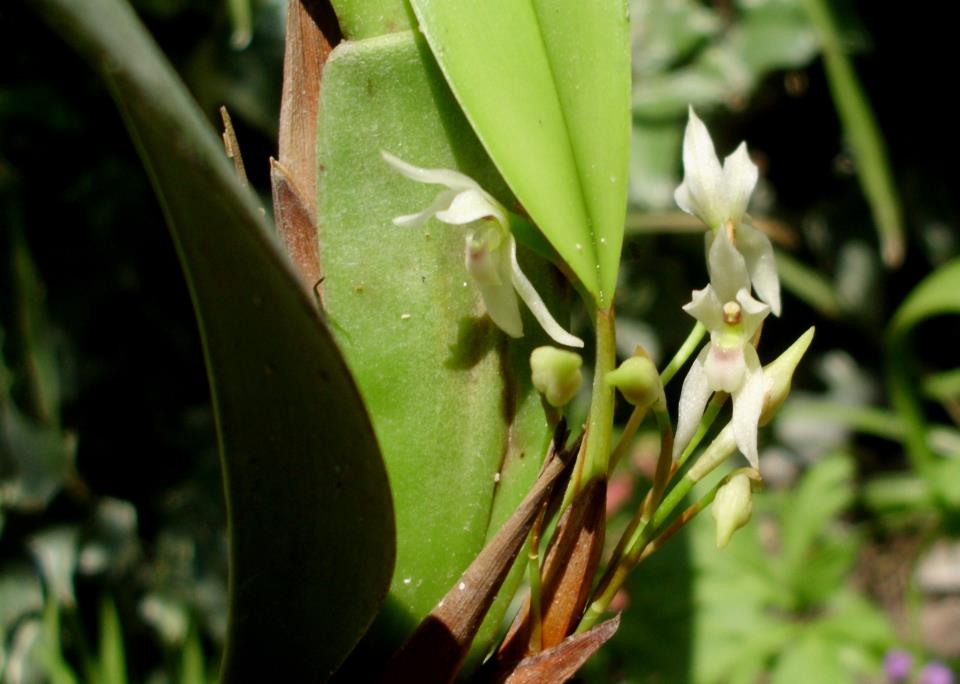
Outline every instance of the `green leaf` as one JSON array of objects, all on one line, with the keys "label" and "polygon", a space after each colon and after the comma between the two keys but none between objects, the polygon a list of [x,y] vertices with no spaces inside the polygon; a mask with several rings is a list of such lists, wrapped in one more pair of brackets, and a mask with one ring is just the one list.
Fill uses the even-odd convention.
[{"label": "green leaf", "polygon": [[924,394],[931,398],[941,401],[955,401],[960,400],[960,368],[956,368],[950,370],[932,374],[924,378],[923,387]]},{"label": "green leaf", "polygon": [[923,320],[939,315],[952,314],[960,314],[960,259],[956,259],[938,268],[913,289],[898,309],[889,325],[889,334],[894,337],[902,336]]},{"label": "green leaf", "polygon": [[330,0],[335,11],[344,37],[351,40],[374,37],[389,33],[404,31],[411,29],[410,12],[404,0]]},{"label": "green leaf", "polygon": [[861,186],[868,201],[880,237],[883,257],[888,266],[895,267],[903,261],[905,248],[903,220],[897,192],[882,136],[866,95],[844,48],[828,3],[824,0],[804,0],[804,4],[819,39],[830,88],[844,131],[854,157]]},{"label": "green leaf", "polygon": [[775,254],[778,273],[784,288],[813,308],[822,315],[835,318],[841,314],[841,305],[836,289],[821,273],[780,249],[776,249]]},{"label": "green leaf", "polygon": [[630,0],[630,17],[633,48],[633,70],[640,80],[662,71],[687,58],[700,45],[720,32],[724,24],[716,11],[693,0]]},{"label": "green leaf", "polygon": [[797,640],[791,643],[780,656],[770,675],[770,684],[799,684],[803,682],[845,682],[852,681],[848,672],[841,659],[841,653],[835,643],[811,631],[807,631]]},{"label": "green leaf", "polygon": [[[887,331],[887,375],[892,404],[906,424],[906,443],[911,460],[916,470],[926,477],[935,490],[950,482],[944,482],[934,471],[934,453],[927,441],[927,427],[918,393],[918,373],[909,342],[909,335],[912,329],[921,322],[931,317],[948,314],[960,314],[960,259],[956,259],[940,267],[917,285],[894,314]],[[948,501],[955,498],[953,492],[944,492]]]},{"label": "green leaf", "polygon": [[39,424],[23,415],[4,395],[0,390],[0,496],[4,506],[26,510],[42,510],[53,498],[73,472],[76,442],[72,435],[63,433],[57,428]]},{"label": "green leaf", "polygon": [[793,0],[768,0],[757,2],[741,2],[742,15],[733,27],[729,40],[757,81],[770,71],[805,67],[816,55],[819,48],[817,37],[810,20],[799,1]]},{"label": "green leaf", "polygon": [[126,662],[123,635],[116,606],[113,601],[108,598],[104,598],[101,603],[100,612],[99,651],[99,661],[97,665],[98,675],[97,681],[103,684],[123,684],[127,683]]},{"label": "green leaf", "polygon": [[118,0],[42,0],[32,5],[100,71],[110,87],[161,200],[188,281],[202,335],[220,441],[230,526],[231,593],[228,641],[222,670],[225,681],[255,680],[316,681],[327,678],[363,634],[383,598],[392,571],[394,550],[391,502],[384,466],[360,397],[328,331],[274,243],[252,196],[239,185],[214,133],[128,5]]},{"label": "green leaf", "polygon": [[[373,419],[393,486],[397,526],[397,564],[389,599],[366,646],[388,656],[434,607],[530,488],[552,433],[539,396],[530,386],[528,353],[545,338],[525,311],[525,338],[509,342],[485,314],[479,294],[464,269],[464,230],[432,220],[420,229],[394,226],[392,218],[420,210],[431,202],[439,188],[412,182],[384,164],[379,152],[384,149],[418,166],[457,169],[474,178],[509,206],[509,194],[462,114],[426,46],[408,32],[343,43],[331,55],[324,70],[318,130],[320,242],[324,269],[324,303]],[[521,251],[523,269],[545,295],[550,310],[559,314],[563,288],[556,272]],[[489,614],[496,626],[512,591],[506,590]],[[486,649],[495,631],[486,627],[475,648]],[[359,655],[351,661],[375,659]]]},{"label": "green leaf", "polygon": [[629,107],[630,78],[629,23],[624,0],[535,0],[529,3],[510,0],[453,3],[442,0],[412,0],[412,6],[442,71],[481,141],[520,203],[602,308],[611,306],[617,277],[626,202],[630,116]]},{"label": "green leaf", "polygon": [[47,319],[45,290],[19,226],[10,226],[9,256],[14,304],[16,315],[16,327],[10,331],[16,338],[23,357],[20,364],[26,386],[29,405],[25,407],[32,418],[48,426],[56,426],[59,422],[61,388],[54,331]]},{"label": "green leaf", "polygon": [[808,471],[795,491],[791,493],[789,506],[785,506],[782,516],[782,542],[784,570],[792,587],[803,583],[815,541],[824,533],[825,528],[852,503],[854,495],[853,482],[853,465],[850,459],[844,456],[835,456],[819,462]]},{"label": "green leaf", "polygon": [[203,651],[199,634],[195,625],[191,625],[189,629],[181,651],[180,660],[179,680],[180,684],[206,684],[208,680],[206,675]]}]

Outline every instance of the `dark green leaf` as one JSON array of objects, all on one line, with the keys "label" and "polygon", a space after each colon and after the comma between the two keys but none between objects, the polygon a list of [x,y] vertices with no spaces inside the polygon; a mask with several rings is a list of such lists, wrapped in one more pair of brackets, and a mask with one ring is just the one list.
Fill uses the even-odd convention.
[{"label": "dark green leaf", "polygon": [[129,7],[119,0],[43,0],[32,5],[99,70],[108,83],[155,186],[180,254],[202,334],[220,438],[230,522],[231,562],[231,607],[223,675],[226,681],[318,681],[328,677],[364,632],[383,598],[392,569],[394,549],[391,501],[383,463],[359,395],[328,331],[273,242],[252,196],[239,186],[213,132]]}]

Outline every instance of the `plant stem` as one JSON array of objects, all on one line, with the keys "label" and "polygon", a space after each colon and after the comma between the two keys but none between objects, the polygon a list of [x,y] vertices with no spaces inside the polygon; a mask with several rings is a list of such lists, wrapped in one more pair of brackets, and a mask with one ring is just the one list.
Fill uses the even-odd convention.
[{"label": "plant stem", "polygon": [[530,586],[530,609],[531,629],[529,647],[533,653],[539,653],[542,649],[542,618],[541,595],[541,568],[539,555],[541,536],[546,510],[545,505],[541,510],[535,523],[531,530],[530,537],[528,541],[528,579]]},{"label": "plant stem", "polygon": [[697,348],[702,340],[706,332],[704,324],[697,322],[686,339],[673,357],[661,373],[661,382],[665,386],[669,383],[676,373],[687,361]]},{"label": "plant stem", "polygon": [[642,506],[624,534],[605,573],[594,592],[594,598],[576,630],[579,634],[587,630],[605,613],[609,604],[632,570],[644,556],[644,552],[649,543],[657,537],[670,515],[689,493],[695,484],[728,458],[737,448],[729,425],[704,451],[693,466],[669,491],[647,521],[646,514],[647,506]]},{"label": "plant stem", "polygon": [[654,413],[656,418],[661,440],[660,451],[658,458],[653,482],[646,506],[648,510],[644,517],[649,517],[658,506],[671,474],[673,462],[672,456],[673,448],[673,434],[672,425],[669,413],[666,409],[655,409]]},{"label": "plant stem", "polygon": [[619,438],[616,445],[611,453],[609,467],[611,473],[614,470],[623,456],[627,451],[639,427],[642,423],[647,414],[649,407],[636,407],[632,413]]},{"label": "plant stem", "polygon": [[[706,329],[699,321],[694,326],[684,342],[661,373],[660,378],[662,385],[666,386],[693,353],[705,335]],[[610,472],[614,469],[628,448],[632,440],[647,414],[649,407],[641,407],[637,406],[633,411],[610,456]]]},{"label": "plant stem", "polygon": [[596,310],[596,357],[592,390],[592,401],[587,426],[583,450],[584,466],[581,482],[577,485],[577,490],[581,489],[595,477],[606,477],[608,471],[612,433],[615,395],[613,388],[607,385],[606,375],[616,368],[616,351],[613,307],[605,310]]}]

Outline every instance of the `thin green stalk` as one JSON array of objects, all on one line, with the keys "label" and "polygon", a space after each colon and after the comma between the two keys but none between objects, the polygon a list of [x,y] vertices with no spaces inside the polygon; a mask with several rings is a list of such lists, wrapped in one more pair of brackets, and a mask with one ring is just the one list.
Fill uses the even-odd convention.
[{"label": "thin green stalk", "polygon": [[611,453],[609,466],[611,474],[617,466],[620,460],[627,451],[639,427],[642,423],[647,414],[649,407],[641,407],[637,406],[633,411],[618,440],[616,445]]},{"label": "thin green stalk", "polygon": [[528,574],[531,602],[530,610],[531,626],[530,647],[531,653],[539,653],[542,648],[542,618],[540,573],[539,552],[534,550],[532,543],[529,557]]},{"label": "thin green stalk", "polygon": [[531,530],[528,542],[528,579],[530,587],[530,607],[531,633],[529,645],[532,652],[539,653],[542,649],[542,624],[541,577],[540,550],[542,529],[545,521],[546,505],[541,510],[535,523]]},{"label": "thin green stalk", "polygon": [[[694,325],[686,339],[660,375],[661,384],[665,387],[696,350],[706,333],[706,328],[699,322]],[[628,448],[637,431],[647,414],[649,407],[638,407],[634,409],[611,454],[610,461],[610,472],[614,469]]]},{"label": "thin green stalk", "polygon": [[656,538],[671,514],[690,492],[694,485],[728,458],[736,448],[731,429],[728,425],[701,455],[694,465],[666,495],[647,522],[642,513],[632,520],[594,593],[594,598],[577,629],[578,634],[586,631],[605,613],[610,602],[622,586],[629,574],[643,556],[643,552],[651,541]]},{"label": "thin green stalk", "polygon": [[704,324],[697,322],[686,339],[678,350],[674,356],[661,373],[661,381],[664,387],[669,383],[679,369],[684,365],[700,344],[706,332]]},{"label": "thin green stalk", "polygon": [[673,462],[672,456],[673,448],[673,432],[672,423],[667,408],[654,409],[654,412],[660,434],[661,444],[653,482],[646,505],[648,517],[658,506],[669,479]]},{"label": "thin green stalk", "polygon": [[592,390],[592,401],[587,424],[584,449],[582,453],[584,460],[584,468],[578,490],[595,477],[606,477],[608,470],[614,411],[614,389],[606,384],[606,375],[616,368],[616,354],[614,312],[612,308],[604,310],[596,310],[596,358]]},{"label": "thin green stalk", "polygon": [[617,568],[621,565],[622,558],[628,553],[638,534],[642,534],[647,528],[651,513],[656,509],[672,471],[673,431],[668,411],[664,409],[654,409],[661,438],[660,449],[653,484],[645,499],[632,518],[611,556],[606,572],[600,582],[596,591],[602,592],[605,585],[612,581]]}]

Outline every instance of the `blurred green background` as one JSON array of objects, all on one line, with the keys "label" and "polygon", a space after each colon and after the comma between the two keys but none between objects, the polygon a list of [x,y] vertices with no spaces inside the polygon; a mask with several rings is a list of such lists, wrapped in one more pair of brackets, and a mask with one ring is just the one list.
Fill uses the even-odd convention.
[{"label": "blurred green background", "polygon": [[[818,335],[798,377],[793,397],[761,437],[766,492],[757,497],[755,519],[724,552],[713,549],[711,521],[706,515],[640,568],[630,585],[622,630],[580,676],[595,682],[807,682],[884,681],[880,660],[892,647],[909,650],[919,665],[934,658],[957,665],[960,654],[960,378],[955,371],[960,328],[956,315],[920,321],[911,337],[889,329],[898,307],[932,274],[937,302],[925,308],[923,290],[913,309],[932,314],[960,312],[957,137],[948,100],[953,90],[950,7],[944,3],[829,2],[827,25],[817,13],[820,3],[791,0],[632,0],[635,87],[630,206],[618,303],[620,341],[628,351],[640,340],[662,361],[685,338],[690,321],[679,307],[705,280],[701,238],[671,201],[681,171],[679,149],[688,102],[707,120],[722,156],[745,138],[762,177],[750,211],[780,247],[785,316],[766,328],[764,348],[777,353],[813,323]],[[226,621],[226,554],[221,484],[205,372],[189,298],[156,200],[112,102],[100,82],[21,2],[0,5],[0,634],[0,681],[202,682],[214,679]],[[215,0],[137,0],[135,7],[211,119],[223,103],[232,113],[251,181],[269,208],[267,156],[274,155],[282,60],[284,4],[275,0],[252,3],[253,39],[241,48],[230,6]],[[622,512],[652,463],[650,439],[641,439],[612,486]],[[880,255],[901,222],[906,250],[902,265],[891,268]],[[856,75],[825,67],[827,60],[847,54]],[[871,148],[870,119],[875,119],[888,160]],[[869,104],[867,120],[848,99],[860,88]],[[917,456],[917,440],[935,456]]]}]

